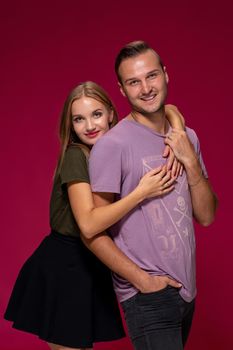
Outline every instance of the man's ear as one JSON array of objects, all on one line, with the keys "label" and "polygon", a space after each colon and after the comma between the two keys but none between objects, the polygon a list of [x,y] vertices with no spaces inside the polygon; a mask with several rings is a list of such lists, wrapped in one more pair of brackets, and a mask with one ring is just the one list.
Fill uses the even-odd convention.
[{"label": "man's ear", "polygon": [[124,91],[124,89],[121,83],[118,81],[118,85],[121,93],[125,98],[126,96],[126,95]]},{"label": "man's ear", "polygon": [[166,83],[168,84],[169,80],[169,78],[165,65],[163,68],[165,76]]}]

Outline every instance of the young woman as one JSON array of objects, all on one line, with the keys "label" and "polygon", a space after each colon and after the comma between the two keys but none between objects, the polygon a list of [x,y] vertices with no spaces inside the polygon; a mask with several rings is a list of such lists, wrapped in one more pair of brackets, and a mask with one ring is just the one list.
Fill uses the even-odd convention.
[{"label": "young woman", "polygon": [[[28,332],[35,334],[47,342],[52,350],[79,349],[91,349],[94,342],[109,341],[123,337],[124,332],[116,298],[113,290],[110,271],[85,247],[81,240],[82,233],[88,240],[116,222],[143,200],[150,197],[168,193],[173,189],[173,184],[180,171],[180,166],[170,154],[167,167],[160,167],[145,175],[133,192],[121,200],[103,208],[95,208],[89,182],[87,162],[88,153],[93,144],[117,123],[117,113],[111,101],[104,90],[94,82],[86,82],[77,86],[66,99],[63,110],[60,125],[61,152],[55,174],[50,204],[50,216],[51,234],[47,236],[23,266],[20,272],[15,285],[4,317],[13,322],[13,327]],[[114,269],[141,290],[146,290],[150,277],[119,251],[113,244],[112,252],[121,256],[122,267]],[[175,109],[170,109],[171,124],[177,127],[180,123],[179,113]],[[166,148],[165,156],[170,152]]]}]

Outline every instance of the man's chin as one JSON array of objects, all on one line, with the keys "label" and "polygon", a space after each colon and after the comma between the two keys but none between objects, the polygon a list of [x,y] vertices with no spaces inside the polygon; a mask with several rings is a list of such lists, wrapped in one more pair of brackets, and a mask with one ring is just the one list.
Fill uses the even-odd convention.
[{"label": "man's chin", "polygon": [[134,109],[139,113],[145,115],[150,115],[160,112],[164,107],[164,105],[160,105],[162,106],[158,106],[149,108],[142,108]]},{"label": "man's chin", "polygon": [[141,114],[153,114],[158,112],[164,108],[164,103],[156,101],[158,102],[147,106],[145,105],[135,105],[131,104],[132,109]]}]

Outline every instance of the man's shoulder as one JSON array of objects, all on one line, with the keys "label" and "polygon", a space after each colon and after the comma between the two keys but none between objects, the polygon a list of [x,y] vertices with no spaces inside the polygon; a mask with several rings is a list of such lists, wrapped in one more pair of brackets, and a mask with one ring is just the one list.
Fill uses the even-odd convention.
[{"label": "man's shoulder", "polygon": [[94,147],[94,148],[99,147],[104,145],[106,146],[109,144],[123,144],[126,139],[125,135],[127,134],[127,128],[123,120],[121,120],[118,124],[111,129],[97,141]]},{"label": "man's shoulder", "polygon": [[186,132],[189,137],[191,141],[198,141],[198,137],[194,129],[191,128],[186,126],[185,131],[186,129]]},{"label": "man's shoulder", "polygon": [[123,119],[121,120],[111,129],[104,135],[107,136],[111,137],[113,135],[118,135],[123,133],[127,133],[128,132],[128,128],[129,126],[126,119]]}]

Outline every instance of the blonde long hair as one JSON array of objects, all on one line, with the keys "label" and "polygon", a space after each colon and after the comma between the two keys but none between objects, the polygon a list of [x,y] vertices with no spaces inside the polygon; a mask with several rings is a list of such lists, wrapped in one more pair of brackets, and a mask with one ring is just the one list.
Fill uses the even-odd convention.
[{"label": "blonde long hair", "polygon": [[71,144],[78,144],[85,149],[85,145],[83,143],[78,137],[74,131],[72,125],[72,117],[71,110],[72,104],[75,100],[79,99],[84,96],[92,98],[100,102],[106,107],[109,112],[113,110],[113,119],[109,126],[111,128],[117,123],[118,119],[118,115],[115,107],[113,103],[106,92],[102,87],[95,83],[91,81],[88,81],[81,83],[72,90],[66,99],[62,112],[60,120],[59,135],[60,141],[60,145],[61,149],[56,170],[56,174],[59,174],[63,161],[66,149]]}]

